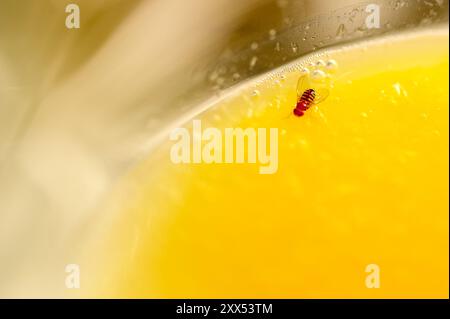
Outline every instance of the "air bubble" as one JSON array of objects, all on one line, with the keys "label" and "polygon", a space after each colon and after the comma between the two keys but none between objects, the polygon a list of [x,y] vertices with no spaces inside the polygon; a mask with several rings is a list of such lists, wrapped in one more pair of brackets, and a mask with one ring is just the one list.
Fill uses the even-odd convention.
[{"label": "air bubble", "polygon": [[331,72],[335,72],[337,70],[338,66],[337,62],[335,60],[331,59],[326,62],[326,67],[327,71]]},{"label": "air bubble", "polygon": [[303,66],[300,70],[301,73],[304,74],[309,74],[310,72],[308,68],[304,67]]},{"label": "air bubble", "polygon": [[274,80],[274,84],[279,87],[282,87],[282,85],[280,81],[281,80]]},{"label": "air bubble", "polygon": [[319,68],[325,67],[326,64],[325,63],[323,60],[318,60],[317,62],[316,60],[315,66]]},{"label": "air bubble", "polygon": [[315,81],[317,81],[322,80],[326,78],[326,73],[321,70],[314,70],[311,75],[311,78]]},{"label": "air bubble", "polygon": [[254,98],[256,98],[260,96],[260,94],[259,90],[256,89],[252,91],[251,96]]}]

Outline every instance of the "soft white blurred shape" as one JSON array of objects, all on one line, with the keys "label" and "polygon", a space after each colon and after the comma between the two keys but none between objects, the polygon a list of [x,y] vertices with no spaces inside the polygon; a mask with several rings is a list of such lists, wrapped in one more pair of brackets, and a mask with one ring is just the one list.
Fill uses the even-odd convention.
[{"label": "soft white blurred shape", "polygon": [[[0,111],[2,128],[0,136],[0,297],[32,297],[61,296],[64,292],[64,265],[73,262],[83,248],[84,239],[92,233],[93,225],[98,218],[95,209],[107,192],[138,156],[151,151],[143,148],[159,129],[170,124],[179,114],[170,108],[170,102],[178,92],[189,87],[190,75],[188,71],[193,64],[206,58],[223,43],[239,17],[257,1],[251,0],[230,3],[225,0],[209,1],[205,0],[91,1],[83,0],[77,1],[81,10],[81,27],[79,31],[65,29],[65,1],[16,1],[6,0],[0,4],[0,90]],[[149,119],[159,124],[148,130],[145,124]]]}]

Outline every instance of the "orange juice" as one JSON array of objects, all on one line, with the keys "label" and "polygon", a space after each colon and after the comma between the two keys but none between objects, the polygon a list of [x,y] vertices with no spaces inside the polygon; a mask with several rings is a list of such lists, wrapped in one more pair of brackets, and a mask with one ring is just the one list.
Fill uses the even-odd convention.
[{"label": "orange juice", "polygon": [[[275,174],[260,174],[253,163],[205,163],[175,164],[170,159],[170,148],[174,143],[167,137],[152,154],[133,170],[120,187],[106,210],[116,217],[107,229],[108,239],[101,249],[94,251],[98,264],[90,280],[93,286],[84,292],[88,295],[123,297],[200,298],[448,298],[449,247],[448,210],[448,100],[448,30],[438,29],[393,36],[316,53],[231,90],[223,97],[184,123],[190,131],[193,119],[201,120],[204,127],[227,128],[278,128],[278,166]],[[335,60],[338,66],[331,75],[330,95],[326,100],[312,107],[301,117],[291,116],[297,98],[296,85],[302,67],[313,68],[319,60]],[[379,288],[370,288],[367,284],[369,264],[379,268]]]}]

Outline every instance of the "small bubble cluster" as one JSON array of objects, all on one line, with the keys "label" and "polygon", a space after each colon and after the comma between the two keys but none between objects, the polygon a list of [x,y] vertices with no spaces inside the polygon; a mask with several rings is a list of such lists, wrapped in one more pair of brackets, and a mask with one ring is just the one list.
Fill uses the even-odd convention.
[{"label": "small bubble cluster", "polygon": [[299,70],[303,73],[311,73],[312,78],[313,77],[319,77],[317,78],[323,77],[323,74],[327,75],[328,74],[334,73],[337,71],[338,67],[338,63],[333,59],[325,60],[319,59],[316,61],[307,63],[306,67],[303,67]]}]

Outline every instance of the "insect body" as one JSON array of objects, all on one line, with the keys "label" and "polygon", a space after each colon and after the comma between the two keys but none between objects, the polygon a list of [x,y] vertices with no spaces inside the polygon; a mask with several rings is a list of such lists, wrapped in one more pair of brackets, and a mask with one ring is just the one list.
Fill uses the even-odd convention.
[{"label": "insect body", "polygon": [[299,79],[297,85],[297,101],[295,109],[293,110],[293,114],[299,117],[304,115],[304,112],[309,109],[313,105],[315,105],[323,101],[327,98],[329,94],[329,90],[326,88],[326,84],[322,83],[312,83],[309,78],[309,74],[303,74]]},{"label": "insect body", "polygon": [[300,116],[304,115],[304,111],[306,111],[314,102],[316,95],[314,89],[308,89],[303,92],[303,93],[298,100],[295,108],[293,111],[294,115],[299,116]]}]

